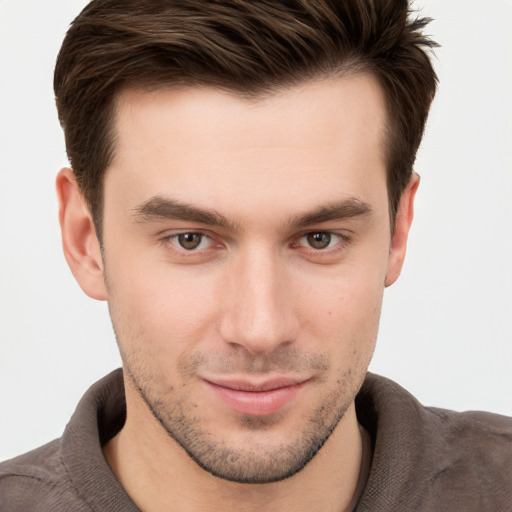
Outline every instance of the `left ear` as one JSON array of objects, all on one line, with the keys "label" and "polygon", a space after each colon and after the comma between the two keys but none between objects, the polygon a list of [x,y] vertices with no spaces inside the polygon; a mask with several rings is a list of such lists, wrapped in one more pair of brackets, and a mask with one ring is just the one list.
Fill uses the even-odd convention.
[{"label": "left ear", "polygon": [[405,257],[409,230],[412,223],[414,212],[414,199],[420,180],[419,175],[413,172],[410,180],[401,197],[395,220],[395,226],[388,261],[385,283],[386,287],[391,285],[399,278]]}]

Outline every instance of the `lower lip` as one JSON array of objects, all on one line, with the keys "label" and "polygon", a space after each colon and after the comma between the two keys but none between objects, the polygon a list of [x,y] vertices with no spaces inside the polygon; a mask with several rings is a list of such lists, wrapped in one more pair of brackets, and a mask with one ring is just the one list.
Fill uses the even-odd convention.
[{"label": "lower lip", "polygon": [[246,415],[257,416],[267,416],[276,413],[286,405],[291,402],[305,383],[300,383],[295,385],[283,387],[266,391],[245,391],[228,388],[209,382],[207,382],[221,400],[233,410],[238,413]]}]

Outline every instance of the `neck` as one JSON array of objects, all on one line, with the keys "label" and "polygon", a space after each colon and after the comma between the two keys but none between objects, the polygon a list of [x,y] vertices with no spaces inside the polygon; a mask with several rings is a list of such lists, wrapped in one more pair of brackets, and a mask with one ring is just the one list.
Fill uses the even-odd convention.
[{"label": "neck", "polygon": [[148,512],[168,511],[170,507],[177,512],[238,510],[248,512],[264,510],[269,512],[286,510],[303,511],[341,512],[347,509],[356,491],[362,460],[362,442],[353,402],[319,453],[299,472],[286,480],[264,484],[243,484],[232,482],[213,476],[198,466],[186,453],[164,430],[139,400],[127,393],[127,419],[124,427],[104,448],[106,459],[122,485],[141,511]]}]

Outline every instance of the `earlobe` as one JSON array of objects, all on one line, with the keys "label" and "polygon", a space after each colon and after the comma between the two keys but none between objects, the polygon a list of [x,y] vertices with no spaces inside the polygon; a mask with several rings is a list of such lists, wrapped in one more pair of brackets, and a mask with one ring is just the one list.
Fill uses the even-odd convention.
[{"label": "earlobe", "polygon": [[102,256],[99,242],[97,238],[91,213],[79,188],[72,170],[68,168],[64,168],[59,171],[56,181],[56,186],[59,203],[59,217],[64,254],[68,264],[76,280],[84,292],[91,297],[98,300],[106,300],[107,296],[104,278]]},{"label": "earlobe", "polygon": [[399,278],[405,257],[409,230],[412,223],[414,212],[414,198],[421,178],[414,171],[409,182],[401,197],[395,221],[395,228],[392,239],[385,282],[386,287],[391,285]]}]

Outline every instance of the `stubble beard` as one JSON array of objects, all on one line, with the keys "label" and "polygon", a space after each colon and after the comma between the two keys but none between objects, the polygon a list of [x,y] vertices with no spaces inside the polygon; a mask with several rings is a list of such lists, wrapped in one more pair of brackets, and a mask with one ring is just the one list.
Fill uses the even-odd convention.
[{"label": "stubble beard", "polygon": [[[303,420],[304,426],[296,433],[290,432],[290,440],[270,448],[262,442],[241,448],[229,445],[229,431],[223,439],[213,434],[204,420],[198,416],[199,407],[184,396],[172,398],[166,395],[154,378],[135,364],[133,358],[129,361],[123,358],[127,372],[133,386],[152,414],[172,439],[182,447],[191,459],[207,472],[219,478],[238,483],[251,484],[264,484],[278,481],[291,477],[303,469],[315,456],[333,432],[352,402],[360,384],[350,370],[337,381],[335,388],[326,393],[323,401]],[[255,417],[246,415],[240,417],[241,424],[246,431],[258,431],[260,439],[264,438],[264,432],[271,429],[273,423],[279,421],[279,417]],[[303,365],[324,365],[327,370],[328,362],[316,356]],[[290,362],[297,358],[282,354],[278,359],[287,361],[286,366],[291,367]],[[197,360],[188,365],[190,372],[198,365]],[[268,360],[263,366],[270,368],[275,366],[274,362]],[[243,367],[247,370],[247,365],[235,364],[238,368]]]}]

